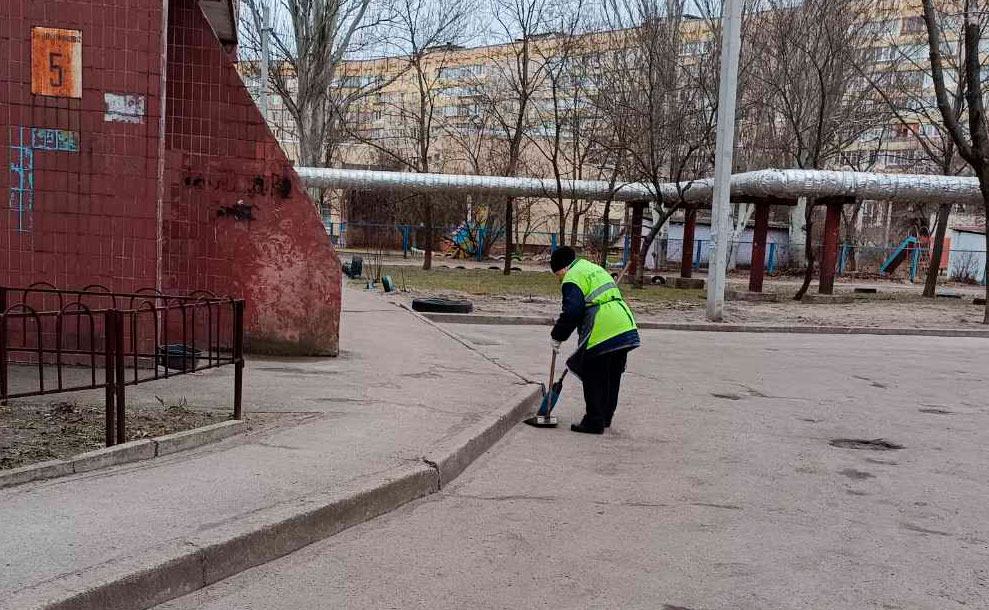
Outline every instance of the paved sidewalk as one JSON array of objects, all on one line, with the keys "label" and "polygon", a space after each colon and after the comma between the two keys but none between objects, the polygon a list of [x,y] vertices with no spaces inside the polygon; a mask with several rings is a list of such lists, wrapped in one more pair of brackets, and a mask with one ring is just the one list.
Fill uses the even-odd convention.
[{"label": "paved sidewalk", "polygon": [[[413,315],[365,293],[345,289],[340,357],[321,359],[252,359],[248,364],[245,387],[245,411],[292,413],[299,425],[257,432],[192,452],[91,473],[0,490],[0,608],[15,593],[112,563],[124,562],[166,544],[172,544],[314,493],[330,491],[420,459],[428,449],[458,433],[520,392],[522,381]],[[155,394],[172,401],[185,394],[200,404],[227,404],[231,399],[231,371],[221,370],[179,381],[137,387],[128,400],[153,402]]]}]

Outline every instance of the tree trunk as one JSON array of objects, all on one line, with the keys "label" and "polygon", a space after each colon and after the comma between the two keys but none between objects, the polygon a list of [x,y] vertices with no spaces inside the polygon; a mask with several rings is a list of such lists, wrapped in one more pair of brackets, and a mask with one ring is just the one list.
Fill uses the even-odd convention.
[{"label": "tree trunk", "polygon": [[505,224],[506,228],[505,233],[505,262],[503,272],[506,276],[511,274],[513,246],[513,229],[514,225],[513,216],[513,198],[509,197],[506,201],[505,220]]},{"label": "tree trunk", "polygon": [[558,205],[559,226],[558,227],[558,238],[557,247],[562,247],[566,245],[566,230],[567,216],[565,209],[562,205]]},{"label": "tree trunk", "polygon": [[580,217],[578,214],[576,206],[575,206],[571,220],[571,236],[570,241],[571,247],[576,248],[578,242],[577,238],[579,227],[579,221]]},{"label": "tree trunk", "polygon": [[431,198],[427,196],[425,200],[425,207],[426,241],[424,249],[424,253],[423,270],[430,270],[432,262],[433,246],[434,237],[433,232],[433,208]]},{"label": "tree trunk", "polygon": [[643,270],[647,256],[652,244],[663,227],[679,206],[674,206],[669,211],[659,214],[658,219],[655,221],[648,234],[643,240],[640,250],[638,254],[639,260],[636,276],[634,279],[636,285],[641,287],[643,283]]},{"label": "tree trunk", "polygon": [[806,235],[806,226],[803,226],[807,215],[806,211],[808,202],[806,198],[801,197],[790,211],[789,241],[791,254],[790,255],[790,265],[795,268],[803,268],[807,263],[804,256]]},{"label": "tree trunk", "polygon": [[983,272],[983,280],[985,283],[985,294],[986,302],[985,306],[983,324],[989,325],[989,280],[989,258],[989,194],[984,190],[983,194],[984,200],[984,206],[986,214],[986,219],[987,223],[985,229],[985,236],[986,248]]},{"label": "tree trunk", "polygon": [[923,297],[934,298],[936,295],[937,282],[940,272],[941,261],[943,256],[944,241],[948,222],[951,210],[951,204],[943,204],[939,206],[937,213],[935,233],[932,245],[931,259],[926,278]]},{"label": "tree trunk", "polygon": [[609,199],[605,201],[605,205],[603,213],[603,228],[602,233],[603,235],[601,245],[600,262],[601,266],[607,269],[608,252],[610,243],[610,208],[612,201]]},{"label": "tree trunk", "polygon": [[812,281],[815,263],[815,257],[813,249],[813,242],[812,235],[814,203],[814,199],[808,199],[806,204],[805,223],[805,249],[806,267],[802,284],[795,295],[794,300],[800,301],[808,290]]}]

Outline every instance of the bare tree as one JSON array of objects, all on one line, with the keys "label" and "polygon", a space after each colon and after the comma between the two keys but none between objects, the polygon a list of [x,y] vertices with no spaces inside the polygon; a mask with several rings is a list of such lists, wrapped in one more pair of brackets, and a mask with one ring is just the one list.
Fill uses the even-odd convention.
[{"label": "bare tree", "polygon": [[[986,116],[984,83],[980,60],[980,43],[984,36],[987,14],[984,6],[975,0],[964,0],[961,13],[957,85],[965,100],[964,115],[953,101],[947,79],[949,72],[946,59],[943,23],[957,14],[958,3],[948,3],[936,8],[933,0],[922,0],[924,21],[927,33],[930,68],[938,108],[944,127],[962,159],[971,167],[978,179],[983,197],[983,206],[989,222],[989,128]],[[986,268],[989,269],[989,226],[986,232]],[[989,300],[987,300],[983,322],[989,325]],[[989,282],[985,292],[989,298]]]},{"label": "bare tree", "polygon": [[[457,115],[451,120],[443,122],[446,144],[444,148],[448,156],[448,161],[458,172],[479,175],[497,175],[502,171],[504,154],[497,137],[496,123],[488,107],[488,100],[483,94],[487,76],[485,67],[481,64],[475,64],[462,71],[461,86],[456,88],[458,107]],[[478,248],[483,256],[489,256],[492,248],[504,235],[504,200],[499,197],[481,196],[475,195],[470,197],[466,218],[471,232],[476,235]]]},{"label": "bare tree", "polygon": [[[389,58],[406,81],[411,81],[409,91],[400,91],[389,101],[374,101],[374,109],[387,117],[388,133],[384,134],[367,130],[364,124],[349,125],[351,137],[392,160],[408,172],[426,173],[442,170],[444,159],[437,145],[442,133],[444,93],[450,86],[450,60],[458,48],[454,43],[469,36],[470,19],[474,9],[473,0],[399,0],[395,6],[394,22],[389,29],[389,44],[397,53]],[[434,198],[425,192],[419,195],[426,232],[423,269],[431,269],[434,241]]]},{"label": "bare tree", "polygon": [[[875,0],[851,3],[840,0],[805,0],[797,5],[785,0],[768,0],[764,11],[753,18],[752,51],[762,58],[752,73],[758,93],[767,105],[767,114],[777,128],[778,138],[766,142],[766,146],[777,149],[770,155],[783,158],[790,164],[803,169],[820,169],[825,167],[856,142],[867,130],[888,121],[886,109],[874,103],[875,94],[861,73],[875,63],[868,49],[874,35],[869,26],[878,12]],[[812,234],[814,201],[808,201],[805,214],[807,268],[803,283],[794,298],[801,299],[808,289],[813,275],[814,257]]]},{"label": "bare tree", "polygon": [[545,72],[545,84],[533,101],[535,128],[526,133],[529,141],[545,162],[554,180],[554,189],[546,195],[556,205],[558,222],[558,245],[567,245],[567,224],[570,223],[570,241],[575,244],[581,220],[593,206],[593,202],[576,198],[565,186],[566,181],[584,179],[589,162],[596,148],[596,140],[592,137],[595,130],[601,123],[595,106],[590,103],[590,96],[596,88],[596,75],[592,71],[593,62],[591,58],[596,51],[595,35],[585,33],[588,23],[586,15],[588,2],[578,0],[574,2],[562,4],[549,21],[553,29],[552,35],[534,46],[535,56]]},{"label": "bare tree", "polygon": [[[940,114],[936,97],[928,93],[934,84],[927,49],[927,32],[926,23],[922,14],[904,16],[900,25],[899,37],[895,37],[889,31],[889,60],[895,63],[896,72],[883,86],[869,79],[894,116],[898,127],[895,133],[899,138],[914,141],[919,156],[905,160],[911,171],[947,175],[957,175],[972,170],[959,155],[958,150]],[[945,90],[952,113],[961,117],[966,111],[965,80],[963,74],[963,44],[944,44],[942,51],[942,66],[945,76]],[[925,297],[935,297],[946,232],[952,208],[951,204],[943,204],[938,207],[934,222],[931,258],[923,293]],[[936,21],[941,39],[958,40],[960,20],[952,18]]]},{"label": "bare tree", "polygon": [[299,162],[306,166],[329,166],[343,135],[343,126],[351,105],[384,85],[380,79],[369,77],[355,87],[341,79],[341,69],[348,57],[377,45],[381,27],[392,18],[387,7],[377,0],[243,0],[241,13],[241,55],[259,62],[264,12],[269,11],[271,16],[270,44],[274,69],[269,71],[269,86],[281,100],[290,117],[299,145]]},{"label": "bare tree", "polygon": [[[533,129],[532,102],[546,79],[544,66],[539,63],[535,49],[546,25],[550,10],[550,0],[493,0],[491,7],[494,26],[493,37],[509,44],[488,58],[489,74],[475,90],[475,97],[485,108],[504,148],[500,174],[506,176],[516,176],[521,169],[527,134]],[[504,210],[505,242],[504,275],[510,275],[513,253],[513,197],[506,197]]]}]

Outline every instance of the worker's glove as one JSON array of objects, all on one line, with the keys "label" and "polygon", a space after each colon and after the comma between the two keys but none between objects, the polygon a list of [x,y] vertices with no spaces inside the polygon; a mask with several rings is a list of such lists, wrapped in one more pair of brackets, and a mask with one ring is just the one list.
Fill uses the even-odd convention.
[{"label": "worker's glove", "polygon": [[554,353],[559,353],[562,342],[554,339],[551,339],[552,348]]}]

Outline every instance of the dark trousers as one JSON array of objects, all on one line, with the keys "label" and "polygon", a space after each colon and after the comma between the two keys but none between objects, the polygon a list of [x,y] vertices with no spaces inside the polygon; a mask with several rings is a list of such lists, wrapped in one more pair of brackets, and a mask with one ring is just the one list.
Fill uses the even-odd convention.
[{"label": "dark trousers", "polygon": [[601,429],[610,425],[617,406],[620,387],[621,377],[626,368],[627,350],[612,352],[595,357],[586,358],[583,363],[581,377],[586,408],[586,413],[582,422],[584,426],[593,429]]}]

